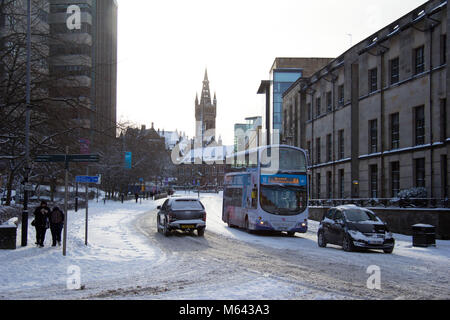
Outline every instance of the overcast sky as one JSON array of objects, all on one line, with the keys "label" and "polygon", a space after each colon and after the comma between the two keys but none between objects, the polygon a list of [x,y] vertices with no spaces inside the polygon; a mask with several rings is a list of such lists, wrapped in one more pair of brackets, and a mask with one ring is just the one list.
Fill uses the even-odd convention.
[{"label": "overcast sky", "polygon": [[244,122],[246,117],[262,114],[263,100],[256,93],[261,80],[268,79],[271,66],[276,57],[337,57],[349,48],[351,41],[355,44],[422,4],[425,0],[324,0],[320,1],[301,0],[119,0],[118,120],[134,122],[138,126],[145,124],[149,128],[154,121],[156,129],[185,131],[191,138],[195,131],[195,121],[194,104],[196,93],[200,93],[205,70],[207,66],[211,92],[216,91],[218,103],[217,134],[222,136],[225,144],[233,144],[233,128],[235,123]]}]

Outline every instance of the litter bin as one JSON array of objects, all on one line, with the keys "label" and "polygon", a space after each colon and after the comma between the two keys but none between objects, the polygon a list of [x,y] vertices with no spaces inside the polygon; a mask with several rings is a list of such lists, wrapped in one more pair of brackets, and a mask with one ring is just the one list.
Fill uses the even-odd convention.
[{"label": "litter bin", "polygon": [[7,250],[15,250],[16,248],[17,227],[18,226],[6,225],[0,225],[0,250],[6,249]]},{"label": "litter bin", "polygon": [[413,226],[412,225],[413,233],[413,246],[416,247],[423,247],[436,246],[436,238],[435,227],[431,225],[421,224],[417,224]]}]

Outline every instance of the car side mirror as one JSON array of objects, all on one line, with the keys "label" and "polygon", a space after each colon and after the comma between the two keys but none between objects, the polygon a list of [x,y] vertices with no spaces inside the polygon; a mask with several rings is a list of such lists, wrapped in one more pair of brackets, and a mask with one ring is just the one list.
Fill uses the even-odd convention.
[{"label": "car side mirror", "polygon": [[161,206],[157,206],[157,209],[160,210],[161,210]]}]

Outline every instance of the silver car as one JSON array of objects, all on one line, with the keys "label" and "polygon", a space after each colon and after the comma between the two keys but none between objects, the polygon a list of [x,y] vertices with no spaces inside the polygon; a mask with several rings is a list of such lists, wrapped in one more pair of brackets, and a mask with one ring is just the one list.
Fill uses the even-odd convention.
[{"label": "silver car", "polygon": [[165,236],[169,236],[173,230],[180,230],[188,232],[192,232],[196,230],[199,237],[203,237],[206,226],[206,212],[204,207],[200,200],[193,198],[171,198],[166,200],[162,206],[158,206],[157,225],[158,232],[164,234]]}]

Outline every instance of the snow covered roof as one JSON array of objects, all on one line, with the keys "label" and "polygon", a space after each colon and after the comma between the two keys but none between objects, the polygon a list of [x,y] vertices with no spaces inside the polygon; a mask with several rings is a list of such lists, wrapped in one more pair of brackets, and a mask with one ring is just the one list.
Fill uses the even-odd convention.
[{"label": "snow covered roof", "polygon": [[203,162],[218,162],[225,163],[226,157],[234,152],[234,146],[215,146],[211,147],[199,148],[188,150],[188,153],[181,159],[181,163],[187,164],[188,163],[195,163],[199,159],[203,159]]},{"label": "snow covered roof", "polygon": [[160,137],[164,138],[165,140],[165,144],[167,149],[173,149],[179,141],[180,140],[180,136],[178,132],[179,131],[160,131],[159,133]]}]

